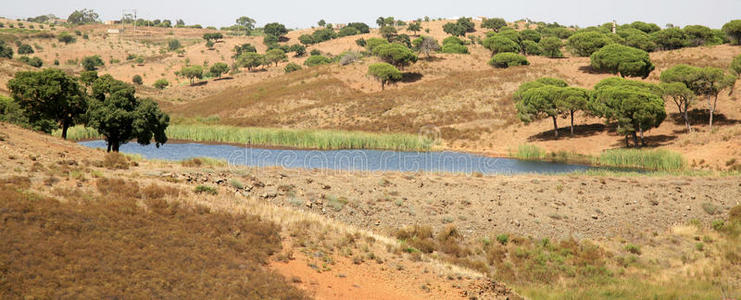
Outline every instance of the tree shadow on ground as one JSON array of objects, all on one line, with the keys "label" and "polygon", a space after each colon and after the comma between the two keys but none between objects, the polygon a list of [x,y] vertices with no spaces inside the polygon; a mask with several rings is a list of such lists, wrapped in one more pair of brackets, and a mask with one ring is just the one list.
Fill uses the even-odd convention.
[{"label": "tree shadow on ground", "polygon": [[[704,109],[693,109],[688,112],[688,117],[692,126],[701,125],[707,125],[709,121],[709,111]],[[741,120],[729,119],[726,115],[715,112],[713,119],[713,125],[733,125],[741,123]],[[671,113],[670,116],[672,120],[675,125],[684,125],[684,119],[682,115],[678,113]]]},{"label": "tree shadow on ground", "polygon": [[420,58],[420,60],[423,60],[429,62],[433,62],[442,61],[446,59],[443,57],[433,56],[428,57]]},{"label": "tree shadow on ground", "polygon": [[605,74],[605,72],[601,72],[596,70],[591,67],[591,65],[583,65],[578,68],[580,71],[589,74]]},{"label": "tree shadow on ground", "polygon": [[233,80],[234,78],[230,76],[226,76],[228,77],[223,77],[214,79],[214,81],[230,80]]},{"label": "tree shadow on ground", "polygon": [[420,80],[424,77],[421,73],[413,72],[404,72],[406,73],[402,73],[402,79],[399,81],[406,83],[410,83],[415,82]]},{"label": "tree shadow on ground", "polygon": [[208,81],[198,81],[200,82],[196,82],[192,84],[190,84],[191,87],[202,86],[207,85],[208,83]]},{"label": "tree shadow on ground", "polygon": [[559,129],[559,136],[557,139],[554,135],[554,131],[552,130],[545,131],[529,137],[527,141],[545,141],[563,139],[573,137],[585,137],[592,136],[605,131],[609,128],[604,124],[598,123],[593,124],[582,124],[574,126],[574,136],[571,135],[569,126],[561,126]]},{"label": "tree shadow on ground", "polygon": [[650,132],[644,132],[644,139],[645,145],[638,147],[634,146],[632,137],[629,137],[630,147],[626,147],[625,140],[625,136],[621,136],[610,146],[621,148],[654,148],[667,145],[671,141],[675,140],[679,137],[676,135],[651,135]]}]

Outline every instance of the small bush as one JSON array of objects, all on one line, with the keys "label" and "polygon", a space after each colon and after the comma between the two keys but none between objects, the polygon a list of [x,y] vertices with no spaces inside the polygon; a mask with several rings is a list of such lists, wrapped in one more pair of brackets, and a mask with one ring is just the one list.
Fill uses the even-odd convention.
[{"label": "small bush", "polygon": [[132,82],[137,85],[141,85],[143,84],[143,80],[141,76],[137,74],[132,77]]},{"label": "small bush", "polygon": [[289,73],[301,70],[302,68],[301,66],[295,63],[288,63],[284,68],[285,73]]},{"label": "small bush", "polygon": [[505,245],[508,243],[509,239],[509,235],[505,234],[501,234],[496,236],[496,239],[500,244]]},{"label": "small bush", "polygon": [[332,60],[324,56],[320,55],[313,55],[311,56],[305,60],[304,65],[310,67],[319,65],[328,64],[332,63]]},{"label": "small bush", "polygon": [[244,189],[245,185],[240,181],[236,179],[231,179],[229,182],[231,186],[237,189]]},{"label": "small bush", "polygon": [[641,250],[640,247],[633,244],[628,244],[625,246],[625,250],[632,254],[639,255],[641,254]]},{"label": "small bush", "polygon": [[121,153],[115,152],[110,152],[105,155],[103,162],[103,167],[110,169],[128,169],[130,165],[129,159]]},{"label": "small bush", "polygon": [[169,86],[169,82],[166,79],[162,78],[163,79],[159,79],[152,85],[156,88],[161,90],[167,88],[165,87]]},{"label": "small bush", "polygon": [[218,194],[217,190],[213,187],[208,186],[204,185],[198,185],[194,190],[195,193],[199,194],[203,194],[203,193],[211,195],[216,195]]},{"label": "small bush", "polygon": [[526,58],[526,57],[518,54],[506,52],[507,53],[499,53],[493,56],[489,63],[491,65],[497,68],[505,68],[512,67],[516,66],[529,65],[529,63]]}]

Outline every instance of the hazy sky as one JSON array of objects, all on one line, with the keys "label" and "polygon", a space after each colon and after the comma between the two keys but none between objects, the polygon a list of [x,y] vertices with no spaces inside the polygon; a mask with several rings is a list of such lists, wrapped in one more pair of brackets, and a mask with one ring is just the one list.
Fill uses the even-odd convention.
[{"label": "hazy sky", "polygon": [[90,8],[98,12],[103,20],[120,19],[121,9],[137,9],[138,16],[149,19],[184,19],[187,24],[213,25],[219,27],[233,24],[237,17],[245,15],[255,19],[259,26],[269,22],[277,21],[291,28],[304,28],[313,25],[322,18],[331,23],[345,23],[359,20],[374,27],[377,16],[392,16],[406,20],[427,16],[435,18],[440,17],[476,16],[502,17],[510,21],[528,17],[536,21],[557,22],[561,24],[585,26],[600,24],[616,19],[620,24],[640,20],[656,23],[663,27],[667,22],[680,26],[698,24],[719,28],[729,20],[741,18],[741,0],[624,0],[620,1],[552,0],[547,1],[519,0],[496,1],[474,0],[423,1],[383,0],[356,1],[346,0],[315,0],[293,1],[267,0],[211,0],[207,1],[165,0],[86,1],[82,0],[23,0],[19,1],[4,1],[0,15],[14,19],[50,13],[65,18],[75,9]]}]

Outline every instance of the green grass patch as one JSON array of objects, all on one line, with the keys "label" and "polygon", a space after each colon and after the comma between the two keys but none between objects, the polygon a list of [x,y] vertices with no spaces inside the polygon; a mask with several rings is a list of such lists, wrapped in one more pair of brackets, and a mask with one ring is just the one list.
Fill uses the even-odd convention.
[{"label": "green grass patch", "polygon": [[614,149],[605,151],[595,160],[596,164],[604,166],[636,168],[652,170],[667,171],[675,171],[684,169],[686,166],[686,161],[680,153],[662,149],[652,150],[628,149]]},{"label": "green grass patch", "polygon": [[522,144],[524,145],[519,145],[517,151],[514,155],[515,158],[525,160],[542,160],[546,158],[546,151],[542,148],[538,146],[534,145],[526,144]]},{"label": "green grass patch", "polygon": [[[168,126],[166,133],[169,139],[188,140],[187,141],[244,144],[274,146],[328,150],[333,149],[378,149],[404,151],[426,151],[431,149],[431,142],[416,135],[408,134],[382,134],[354,131],[326,130],[241,127],[218,125],[186,124],[177,124]],[[68,138],[72,140],[90,140],[103,138],[93,129],[80,126],[75,126],[68,129]],[[60,130],[53,133],[56,137],[61,135]]]}]

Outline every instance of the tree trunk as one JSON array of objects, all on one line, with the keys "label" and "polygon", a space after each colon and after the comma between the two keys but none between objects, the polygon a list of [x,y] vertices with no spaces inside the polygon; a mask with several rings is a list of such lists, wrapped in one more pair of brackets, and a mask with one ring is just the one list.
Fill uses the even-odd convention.
[{"label": "tree trunk", "polygon": [[67,134],[69,126],[69,122],[68,120],[64,120],[62,123],[62,137],[63,139],[67,139]]},{"label": "tree trunk", "polygon": [[111,143],[109,142],[107,142],[107,152],[111,152]]},{"label": "tree trunk", "polygon": [[641,127],[640,132],[640,136],[641,146],[645,146],[644,135],[644,131]]},{"label": "tree trunk", "polygon": [[691,127],[688,115],[687,109],[686,107],[683,113],[683,114],[685,121],[688,133],[691,133],[692,130]]},{"label": "tree trunk", "polygon": [[637,133],[638,132],[634,131],[632,133],[634,144],[635,147],[638,147],[639,143]]},{"label": "tree trunk", "polygon": [[381,82],[382,91],[385,90],[385,82],[383,79]]},{"label": "tree trunk", "polygon": [[557,121],[557,117],[556,116],[552,116],[554,127],[554,135],[557,139],[559,137]]},{"label": "tree trunk", "polygon": [[571,110],[570,113],[570,132],[572,137],[574,134],[574,110]]},{"label": "tree trunk", "polygon": [[707,97],[707,101],[709,113],[709,129],[712,130],[713,118],[715,106],[711,103],[711,95],[708,95]]},{"label": "tree trunk", "polygon": [[625,139],[626,147],[630,147],[629,140],[629,139],[628,135],[625,135]]},{"label": "tree trunk", "polygon": [[117,142],[115,143],[114,143],[112,147],[113,147],[113,152],[119,152],[120,145],[121,144]]}]

